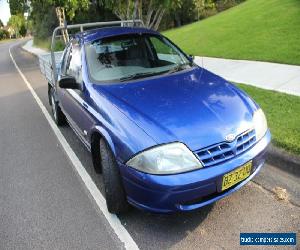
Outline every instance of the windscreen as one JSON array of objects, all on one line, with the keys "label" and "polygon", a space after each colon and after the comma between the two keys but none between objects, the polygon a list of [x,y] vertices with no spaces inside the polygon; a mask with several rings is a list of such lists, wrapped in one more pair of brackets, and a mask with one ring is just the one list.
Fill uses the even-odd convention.
[{"label": "windscreen", "polygon": [[85,45],[87,62],[88,62],[89,74],[93,81],[100,82],[129,81],[129,80],[148,77],[167,73],[171,73],[185,69],[190,68],[191,64],[187,57],[166,39],[163,37],[155,35],[143,34],[134,34],[97,40]]}]

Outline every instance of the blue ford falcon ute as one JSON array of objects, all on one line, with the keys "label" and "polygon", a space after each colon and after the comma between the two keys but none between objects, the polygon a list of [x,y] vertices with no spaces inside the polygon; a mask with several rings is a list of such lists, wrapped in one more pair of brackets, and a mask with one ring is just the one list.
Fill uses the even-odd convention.
[{"label": "blue ford falcon ute", "polygon": [[137,208],[153,212],[164,213],[193,210],[214,202],[234,192],[243,186],[259,172],[265,161],[265,153],[271,137],[263,111],[249,96],[234,85],[220,77],[195,64],[192,57],[188,56],[168,39],[157,32],[140,27],[103,27],[77,33],[64,50],[57,74],[57,80],[54,86],[49,85],[49,97],[54,119],[57,125],[62,125],[67,121],[86,147],[90,150],[96,171],[102,172],[105,188],[105,193],[108,210],[112,213],[121,213],[127,210],[130,204]]}]

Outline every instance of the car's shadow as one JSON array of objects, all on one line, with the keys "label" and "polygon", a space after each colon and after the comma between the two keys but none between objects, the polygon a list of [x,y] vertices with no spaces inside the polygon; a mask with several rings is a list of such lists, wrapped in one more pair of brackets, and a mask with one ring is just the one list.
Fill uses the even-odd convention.
[{"label": "car's shadow", "polygon": [[[155,242],[159,242],[159,248],[164,249],[170,248],[175,245],[182,240],[187,237],[188,234],[196,229],[206,218],[212,209],[214,205],[212,204],[196,210],[191,212],[168,214],[159,214],[149,213],[142,211],[133,208],[131,211],[124,215],[120,215],[119,217],[123,225],[124,225],[131,235],[141,248],[152,249],[156,248]],[[146,243],[141,235],[147,235],[147,241]],[[149,246],[149,242],[153,242],[153,244]]]}]

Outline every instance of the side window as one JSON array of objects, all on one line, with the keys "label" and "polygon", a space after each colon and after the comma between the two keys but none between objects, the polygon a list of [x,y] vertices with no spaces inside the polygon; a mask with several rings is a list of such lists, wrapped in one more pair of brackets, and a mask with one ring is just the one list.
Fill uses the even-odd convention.
[{"label": "side window", "polygon": [[67,60],[69,55],[70,45],[69,43],[68,45],[67,45],[62,57],[61,68],[61,74],[65,75]]},{"label": "side window", "polygon": [[68,56],[66,61],[65,74],[68,75],[75,77],[76,81],[79,83],[83,82],[82,81],[81,60],[81,50],[79,44],[76,42],[72,42],[72,43],[69,50]]},{"label": "side window", "polygon": [[157,56],[160,60],[162,60],[177,64],[181,63],[183,61],[182,59],[178,54],[172,47],[167,45],[166,43],[162,42],[159,38],[155,37],[150,37],[150,40],[156,52]]}]

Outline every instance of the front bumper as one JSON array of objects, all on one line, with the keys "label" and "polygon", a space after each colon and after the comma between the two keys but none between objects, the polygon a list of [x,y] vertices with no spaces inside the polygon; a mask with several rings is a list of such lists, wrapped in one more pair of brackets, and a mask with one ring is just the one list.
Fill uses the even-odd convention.
[{"label": "front bumper", "polygon": [[[185,173],[169,175],[155,175],[143,173],[120,163],[120,169],[127,197],[129,203],[138,208],[152,212],[165,213],[180,211],[187,211],[199,208],[214,202],[226,196],[239,189],[253,178],[259,171],[264,164],[266,149],[271,139],[271,135],[269,130],[264,137],[250,149],[244,153],[226,162],[213,166]],[[225,191],[221,192],[222,179],[223,175],[241,166],[251,160],[253,164],[250,176],[246,179]]]}]

